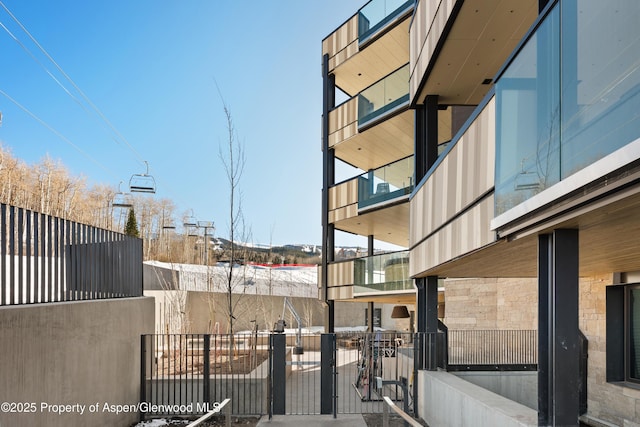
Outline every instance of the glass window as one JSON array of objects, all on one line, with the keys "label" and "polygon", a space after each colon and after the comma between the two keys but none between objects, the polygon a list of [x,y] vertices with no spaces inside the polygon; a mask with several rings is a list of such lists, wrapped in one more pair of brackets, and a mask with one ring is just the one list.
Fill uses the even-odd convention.
[{"label": "glass window", "polygon": [[564,0],[556,5],[524,45],[496,83],[497,120],[496,125],[496,216],[504,212],[640,137],[640,33],[637,28],[640,21],[640,11],[637,0]]},{"label": "glass window", "polygon": [[560,114],[559,78],[560,74],[559,55],[559,11],[557,7],[529,40],[499,80],[496,87],[497,107],[496,214],[500,214],[559,181],[560,176],[558,163]]},{"label": "glass window", "polygon": [[564,0],[562,4],[562,147],[561,167],[563,179],[639,137],[640,101],[640,34],[637,27],[640,22],[640,11],[637,0]]},{"label": "glass window", "polygon": [[628,352],[628,381],[640,382],[640,286],[629,287],[627,297],[629,306],[628,329],[628,342],[627,346]]},{"label": "glass window", "polygon": [[[373,326],[376,327],[381,327],[381,313],[382,309],[380,308],[374,308],[373,313]],[[369,318],[368,315],[368,310],[369,309],[365,308],[365,326],[369,326],[368,323]]]}]

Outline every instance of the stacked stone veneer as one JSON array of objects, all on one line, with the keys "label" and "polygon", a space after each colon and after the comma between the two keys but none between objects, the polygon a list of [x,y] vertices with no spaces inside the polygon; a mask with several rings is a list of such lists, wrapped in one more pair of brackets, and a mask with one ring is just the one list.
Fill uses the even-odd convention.
[{"label": "stacked stone veneer", "polygon": [[[448,279],[444,281],[445,293],[445,311],[444,322],[450,330],[460,329],[469,330],[492,329],[537,329],[538,293],[537,278],[483,278],[481,279]],[[588,339],[588,417],[614,425],[629,427],[640,427],[640,390],[623,385],[606,383],[606,286],[613,285],[613,274],[603,274],[598,276],[584,277],[580,279],[579,321],[580,329]]]},{"label": "stacked stone veneer", "polygon": [[537,279],[525,278],[484,278],[482,279],[448,279],[444,281],[445,291],[445,311],[444,322],[449,329],[470,329],[474,330],[489,329],[537,329]]},{"label": "stacked stone veneer", "polygon": [[588,362],[588,415],[611,424],[627,427],[640,427],[640,390],[621,385],[617,385],[606,382],[606,286],[613,284],[613,274],[580,279],[580,328],[589,341]]}]

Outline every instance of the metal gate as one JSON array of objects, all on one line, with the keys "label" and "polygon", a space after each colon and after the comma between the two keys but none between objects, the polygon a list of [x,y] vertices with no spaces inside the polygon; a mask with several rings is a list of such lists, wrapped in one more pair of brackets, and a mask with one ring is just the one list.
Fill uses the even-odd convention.
[{"label": "metal gate", "polygon": [[335,357],[337,372],[336,380],[337,404],[337,413],[349,414],[354,413],[382,413],[384,409],[383,396],[388,396],[406,410],[412,405],[411,398],[411,390],[413,385],[414,353],[412,335],[407,333],[384,332],[364,333],[346,333],[335,333],[336,345]]},{"label": "metal gate", "polygon": [[294,335],[273,334],[270,341],[270,373],[269,414],[325,414],[382,413],[384,408],[382,396],[388,396],[407,411],[412,407],[411,392],[413,385],[414,355],[412,334],[378,332],[372,333],[344,332],[335,334],[305,335],[298,337]]},{"label": "metal gate", "polygon": [[206,413],[215,404],[231,397],[233,415],[262,415],[267,413],[268,374],[269,370],[268,347],[269,337],[255,334],[214,335],[204,334],[152,334],[141,336],[141,420],[146,416],[167,415],[190,415]]}]

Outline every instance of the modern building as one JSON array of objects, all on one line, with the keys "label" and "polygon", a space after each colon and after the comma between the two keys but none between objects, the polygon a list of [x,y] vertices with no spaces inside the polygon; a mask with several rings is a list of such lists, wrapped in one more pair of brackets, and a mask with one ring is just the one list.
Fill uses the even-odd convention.
[{"label": "modern building", "polygon": [[[322,42],[324,90],[323,141],[324,167],[323,214],[323,261],[319,277],[321,292],[329,307],[329,329],[333,331],[334,301],[358,301],[370,303],[367,312],[371,317],[375,311],[374,303],[415,304],[415,292],[409,274],[409,254],[407,250],[383,254],[374,253],[375,241],[387,242],[408,250],[409,238],[409,196],[414,187],[414,114],[409,107],[409,28],[414,9],[414,1],[369,2]],[[367,237],[367,257],[342,259],[336,251],[337,231]],[[343,182],[336,182],[336,169],[341,162],[361,172]],[[349,98],[336,106],[337,94]]]},{"label": "modern building", "polygon": [[[431,364],[418,373],[417,414],[430,425],[574,425],[640,425],[640,180],[640,4],[634,0],[419,0],[415,2],[372,0],[323,41],[324,110],[323,131],[324,168],[322,297],[329,303],[329,329],[334,301],[369,299],[416,306],[416,329],[428,335],[439,333],[439,316],[449,328],[484,329],[536,329],[537,354],[533,404],[499,398]],[[336,229],[370,237],[369,258],[338,262],[333,256]],[[373,238],[407,247],[405,255],[394,254],[410,272],[399,285],[388,262],[374,268]],[[336,158],[363,170],[363,174],[347,182],[334,183]],[[445,311],[438,314],[438,290],[444,289]],[[351,98],[334,106],[337,87]],[[395,174],[396,165],[405,162],[407,169]]]}]

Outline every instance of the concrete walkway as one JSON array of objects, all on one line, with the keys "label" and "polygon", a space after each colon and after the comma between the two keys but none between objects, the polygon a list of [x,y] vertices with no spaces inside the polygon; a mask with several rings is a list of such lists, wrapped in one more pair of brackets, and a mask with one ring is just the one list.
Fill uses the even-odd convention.
[{"label": "concrete walkway", "polygon": [[332,415],[274,415],[270,422],[268,416],[263,416],[258,423],[256,427],[297,427],[301,426],[310,427],[318,427],[335,426],[339,425],[349,427],[365,427],[367,426],[361,414],[338,414],[335,420]]}]

